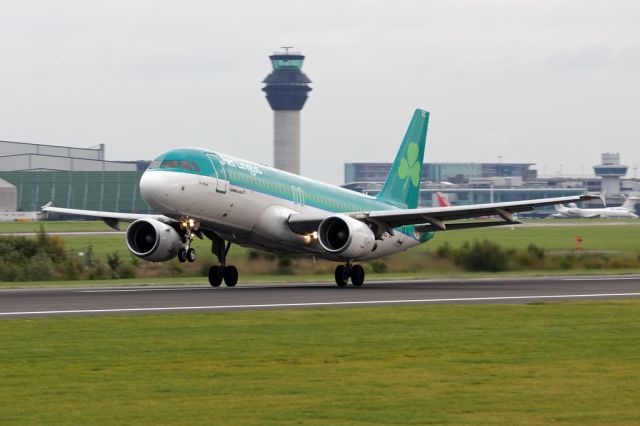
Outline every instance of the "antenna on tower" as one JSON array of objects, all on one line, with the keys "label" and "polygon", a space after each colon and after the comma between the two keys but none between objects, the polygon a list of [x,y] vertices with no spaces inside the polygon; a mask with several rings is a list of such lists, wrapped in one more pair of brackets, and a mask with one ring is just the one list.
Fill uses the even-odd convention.
[{"label": "antenna on tower", "polygon": [[291,49],[294,47],[292,46],[283,46],[280,48],[285,50],[285,54],[288,55],[289,53],[289,49]]}]

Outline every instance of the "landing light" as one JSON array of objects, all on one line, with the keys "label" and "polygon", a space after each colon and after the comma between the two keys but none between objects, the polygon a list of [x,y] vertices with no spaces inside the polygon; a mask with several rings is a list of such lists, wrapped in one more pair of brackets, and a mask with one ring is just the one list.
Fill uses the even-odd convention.
[{"label": "landing light", "polygon": [[317,231],[315,231],[310,234],[304,235],[304,239],[306,244],[312,243],[311,242],[312,240],[316,240],[318,238],[318,234]]}]

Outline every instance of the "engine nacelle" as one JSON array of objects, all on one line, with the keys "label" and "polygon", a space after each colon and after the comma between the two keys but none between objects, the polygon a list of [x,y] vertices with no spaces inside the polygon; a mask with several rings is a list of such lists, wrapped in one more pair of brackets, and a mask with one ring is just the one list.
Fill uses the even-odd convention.
[{"label": "engine nacelle", "polygon": [[182,239],[176,230],[168,225],[153,219],[140,219],[130,224],[126,232],[126,240],[128,248],[134,255],[145,260],[155,262],[167,261],[177,256],[178,251],[182,246]]},{"label": "engine nacelle", "polygon": [[375,246],[375,235],[366,224],[360,221],[344,215],[335,215],[327,218],[322,221],[318,229],[318,240],[323,249],[330,253],[338,255],[346,260],[357,259],[367,255],[373,251]]}]

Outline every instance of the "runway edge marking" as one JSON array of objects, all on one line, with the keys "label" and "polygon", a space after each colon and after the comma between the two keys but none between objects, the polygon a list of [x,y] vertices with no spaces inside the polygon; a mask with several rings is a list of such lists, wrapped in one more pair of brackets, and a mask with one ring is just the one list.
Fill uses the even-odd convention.
[{"label": "runway edge marking", "polygon": [[40,315],[53,314],[109,313],[146,312],[178,311],[201,310],[221,310],[230,309],[263,308],[306,307],[339,306],[349,306],[385,304],[435,303],[440,302],[520,300],[541,299],[558,299],[581,298],[640,296],[640,293],[603,293],[600,294],[543,295],[533,296],[506,296],[462,298],[422,299],[389,300],[369,301],[320,302],[292,303],[268,304],[201,306],[167,307],[127,308],[107,308],[103,309],[38,311],[8,312],[0,312],[0,316]]}]

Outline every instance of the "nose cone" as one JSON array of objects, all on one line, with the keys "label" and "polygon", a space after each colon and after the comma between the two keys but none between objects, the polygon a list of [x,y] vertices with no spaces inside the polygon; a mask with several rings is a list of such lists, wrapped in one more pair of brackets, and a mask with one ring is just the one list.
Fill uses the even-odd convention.
[{"label": "nose cone", "polygon": [[162,211],[166,209],[170,188],[170,180],[166,173],[161,171],[147,171],[142,176],[140,182],[140,190],[142,197],[148,205],[155,209],[155,210]]}]

